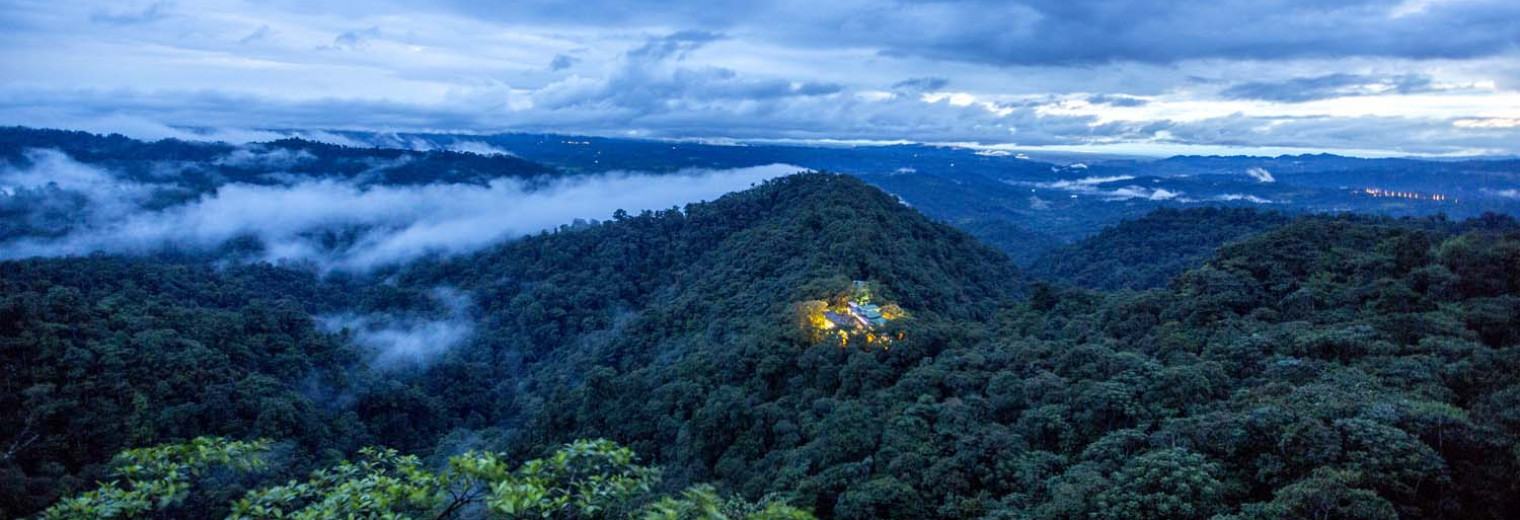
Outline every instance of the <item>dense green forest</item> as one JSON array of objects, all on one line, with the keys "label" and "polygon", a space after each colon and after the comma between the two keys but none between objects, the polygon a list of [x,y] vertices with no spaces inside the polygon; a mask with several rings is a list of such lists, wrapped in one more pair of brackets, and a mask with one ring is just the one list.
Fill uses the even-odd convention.
[{"label": "dense green forest", "polygon": [[[256,477],[204,477],[180,511],[192,517],[225,518],[237,500],[258,500],[285,481],[374,460],[376,445],[418,457],[408,474],[431,483],[462,453],[491,454],[509,469],[554,456],[575,439],[609,438],[663,471],[640,506],[730,498],[754,506],[785,503],[825,518],[1173,519],[1362,518],[1514,518],[1520,504],[1520,254],[1520,228],[1506,216],[1467,220],[1174,212],[1141,219],[1096,240],[1138,232],[1108,247],[1113,260],[1148,257],[1115,279],[1077,264],[1103,253],[1084,244],[1056,258],[1045,271],[1055,283],[1032,283],[1006,256],[850,177],[809,173],[782,178],[711,202],[568,227],[465,256],[431,259],[366,275],[318,275],[302,265],[219,265],[197,259],[94,257],[0,263],[0,409],[17,410],[0,423],[0,517],[25,517],[59,502],[131,492],[96,486],[135,462],[205,435],[244,440],[275,455]],[[904,337],[889,348],[815,343],[796,317],[799,302],[836,297],[860,279],[909,314],[887,326]],[[327,325],[342,314],[470,321],[470,337],[409,365],[382,365],[359,329]],[[463,311],[439,302],[440,289],[468,296]],[[553,512],[561,518],[621,517],[632,505],[615,513]],[[1101,293],[1079,285],[1149,289]],[[357,482],[372,482],[364,471],[343,470]]]},{"label": "dense green forest", "polygon": [[721,495],[710,485],[695,485],[674,496],[652,492],[661,478],[660,469],[640,464],[636,453],[605,439],[580,440],[564,445],[547,457],[527,461],[515,467],[496,453],[472,451],[452,456],[436,471],[416,455],[404,455],[393,449],[361,448],[356,459],[312,472],[308,479],[255,488],[229,503],[215,492],[249,482],[268,469],[276,447],[270,440],[240,441],[200,436],[189,441],[128,450],[112,459],[112,480],[86,493],[60,501],[38,515],[43,520],[98,520],[104,518],[185,518],[214,517],[219,510],[230,510],[227,520],[311,520],[428,518],[440,520],[463,517],[674,520],[813,520],[814,515],[769,497],[757,502]]},{"label": "dense green forest", "polygon": [[1207,207],[1187,209],[1159,209],[1140,218],[1123,221],[1095,235],[1040,256],[1027,268],[1030,276],[1095,289],[1106,290],[1159,288],[1185,270],[1201,265],[1221,245],[1288,224],[1292,218],[1281,213],[1260,211],[1249,208]]}]

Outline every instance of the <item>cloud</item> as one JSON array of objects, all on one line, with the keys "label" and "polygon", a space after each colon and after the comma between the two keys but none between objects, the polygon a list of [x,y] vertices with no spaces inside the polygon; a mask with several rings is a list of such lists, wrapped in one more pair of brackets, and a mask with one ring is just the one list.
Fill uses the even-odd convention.
[{"label": "cloud", "polygon": [[438,287],[431,292],[432,300],[444,310],[442,319],[422,315],[377,313],[363,314],[346,313],[321,316],[317,322],[328,332],[348,331],[356,344],[369,350],[372,356],[371,364],[379,368],[392,370],[430,365],[444,354],[468,339],[474,332],[473,322],[470,318],[470,311],[473,305],[468,295],[452,288]]},{"label": "cloud", "polygon": [[[18,168],[10,165],[0,168],[0,207],[8,217],[17,221],[8,224],[13,225],[23,222],[34,230],[49,232],[64,232],[76,226],[107,226],[136,214],[154,193],[153,186],[117,178],[102,170],[76,162],[57,150],[30,150],[23,154],[30,166]],[[0,223],[0,230],[11,227]]]},{"label": "cloud", "polygon": [[[13,115],[6,123],[21,126],[64,128],[106,135],[116,133],[142,140],[150,141],[173,139],[188,141],[223,142],[239,144],[274,140],[291,136],[288,132],[254,129],[241,124],[230,124],[194,127],[190,125],[171,125],[154,118],[127,114],[125,110],[110,110],[105,99],[95,99],[93,94],[79,97],[66,95],[46,101],[37,98],[36,103],[49,103],[72,97],[79,103]],[[329,134],[319,131],[299,131],[303,139],[307,135],[320,136]],[[149,103],[157,106],[161,103],[167,103],[172,96],[164,96],[165,99]],[[189,95],[180,99],[196,99],[203,96]],[[322,139],[310,138],[324,142],[331,142]],[[210,122],[202,117],[202,122]]]},{"label": "cloud", "polygon": [[1030,183],[1030,185],[1040,188],[1064,190],[1069,191],[1092,192],[1097,185],[1132,180],[1136,177],[1128,175],[1117,175],[1115,176],[1094,176],[1077,179]]},{"label": "cloud", "polygon": [[[1391,19],[1389,1],[1328,2],[1297,0],[1268,2],[1187,0],[1161,3],[1139,0],[1092,3],[1044,0],[1016,4],[989,0],[925,5],[906,2],[855,2],[813,18],[818,25],[843,22],[844,31],[829,32],[827,37],[854,44],[871,43],[885,46],[888,53],[1000,64],[1101,64],[1123,61],[1165,64],[1191,59],[1275,60],[1361,56],[1426,59],[1474,57],[1508,52],[1519,37],[1511,23],[1520,11],[1513,3],[1494,0],[1434,5],[1418,16]],[[849,18],[868,22],[851,24]]]},{"label": "cloud", "polygon": [[[1001,64],[1098,64],[1122,60],[1157,63],[1199,58],[1282,59],[1291,57],[1404,56],[1427,58],[1467,57],[1507,51],[1517,37],[1509,23],[1519,11],[1513,5],[1497,0],[1432,5],[1418,16],[1398,18],[1388,16],[1397,7],[1385,1],[1323,2],[1296,0],[1269,2],[1188,0],[1160,3],[1138,0],[1091,3],[1048,0],[1014,3],[991,0],[933,3],[873,0],[844,0],[830,4],[774,2],[736,10],[729,17],[697,27],[769,27],[774,38],[814,45],[873,45],[886,53]],[[678,6],[667,19],[683,20]],[[1462,27],[1461,37],[1453,37],[1451,27]]]},{"label": "cloud", "polygon": [[1255,195],[1231,193],[1213,197],[1213,200],[1229,202],[1238,201],[1245,201],[1260,204],[1271,204],[1275,202]]},{"label": "cloud", "polygon": [[1458,58],[1491,55],[1511,51],[1519,38],[1512,22],[1520,16],[1520,7],[1504,0],[1426,3],[1418,11],[1391,0],[1316,1],[1184,0],[1163,3],[1144,0],[1073,2],[1068,0],[919,2],[908,0],[840,0],[832,2],[668,2],[655,11],[612,0],[589,0],[567,9],[560,1],[532,0],[516,3],[510,12],[463,0],[448,4],[458,12],[487,19],[593,26],[691,27],[754,35],[773,43],[806,48],[868,48],[889,56],[904,56],[1003,65],[1092,65],[1124,61],[1165,64],[1194,59],[1285,60],[1299,58],[1371,57]]},{"label": "cloud", "polygon": [[162,20],[168,17],[171,5],[168,1],[157,1],[140,8],[108,9],[103,8],[95,11],[90,15],[90,20],[96,23],[114,25],[137,25],[150,23]]},{"label": "cloud", "polygon": [[920,93],[933,92],[941,90],[949,84],[949,80],[941,77],[918,77],[904,80],[897,82],[892,85],[892,91],[915,94]]},{"label": "cloud", "polygon": [[559,71],[567,69],[573,66],[580,61],[580,59],[564,54],[557,54],[551,61],[549,66],[550,70]]},{"label": "cloud", "polygon": [[1520,118],[1473,118],[1471,119],[1460,119],[1453,122],[1453,125],[1460,128],[1478,128],[1505,129],[1520,128]]},{"label": "cloud", "polygon": [[676,108],[723,108],[712,103],[735,101],[760,102],[789,98],[824,96],[840,92],[841,86],[822,83],[747,78],[730,69],[719,67],[686,67],[673,65],[697,50],[724,37],[718,34],[698,31],[682,31],[662,36],[648,38],[645,43],[628,51],[602,81],[573,78],[551,84],[533,93],[529,100],[534,107],[551,110],[594,108],[615,114],[621,111],[629,115],[650,115]]},{"label": "cloud", "polygon": [[1240,83],[1229,87],[1220,92],[1223,97],[1229,99],[1249,99],[1291,103],[1346,97],[1393,94],[1405,94],[1429,92],[1440,90],[1429,76],[1417,74],[1378,77],[1355,74],[1337,73],[1323,76],[1294,78],[1285,81]]},{"label": "cloud", "polygon": [[1154,201],[1172,200],[1183,194],[1162,188],[1148,188],[1136,186],[1126,186],[1117,189],[1097,192],[1098,196],[1109,201],[1119,201],[1139,198]]},{"label": "cloud", "polygon": [[361,49],[365,47],[372,41],[381,37],[381,31],[379,27],[370,27],[365,29],[345,31],[336,36],[330,44],[321,48],[337,50],[350,50]]},{"label": "cloud", "polygon": [[430,184],[411,186],[362,186],[353,180],[302,179],[283,185],[225,184],[202,197],[161,209],[149,209],[142,204],[145,187],[126,182],[52,152],[44,154],[32,169],[4,176],[12,184],[35,186],[43,179],[76,179],[67,185],[89,195],[93,214],[62,237],[21,237],[0,244],[0,258],[77,255],[98,251],[117,253],[149,253],[163,249],[212,250],[234,239],[253,237],[262,246],[261,259],[272,261],[312,261],[327,269],[360,271],[406,262],[426,255],[467,253],[503,241],[582,219],[607,218],[618,208],[630,211],[666,208],[716,197],[801,168],[777,165],[729,170],[692,170],[662,175],[626,172],[532,180],[496,179],[486,185]]},{"label": "cloud", "polygon": [[477,154],[480,155],[499,155],[516,157],[517,155],[509,151],[483,142],[470,140],[458,140],[448,145],[445,149],[452,151]]},{"label": "cloud", "polygon": [[220,157],[213,159],[214,164],[246,169],[281,171],[317,159],[315,155],[303,149],[277,148],[270,148],[260,145],[248,145],[234,150]]},{"label": "cloud", "polygon": [[[35,109],[0,109],[0,124],[26,124],[120,133],[143,139],[173,138],[243,142],[278,139],[290,133],[245,128],[405,129],[409,131],[492,132],[506,128],[527,132],[564,132],[621,137],[892,141],[911,135],[916,141],[951,143],[1003,143],[1027,147],[1120,143],[1138,143],[1158,151],[1174,145],[1211,145],[1220,153],[1245,153],[1254,148],[1291,148],[1303,153],[1329,150],[1352,155],[1427,154],[1513,154],[1520,139],[1520,125],[1458,123],[1471,118],[1440,119],[1379,116],[1266,116],[1241,113],[1187,120],[1101,120],[1095,115],[1050,113],[1044,105],[956,104],[946,97],[931,102],[897,95],[875,100],[844,91],[818,95],[790,82],[751,79],[725,71],[706,75],[700,70],[663,69],[646,74],[597,79],[568,79],[529,93],[503,94],[524,100],[520,109],[504,109],[492,98],[462,100],[455,106],[419,105],[387,101],[325,99],[305,102],[203,92],[162,93],[12,90],[0,98]],[[301,137],[348,146],[367,146],[344,137],[316,130],[300,130]],[[161,122],[132,114],[157,114],[169,117]],[[187,125],[210,129],[190,131]]]},{"label": "cloud", "polygon": [[1520,137],[1520,128],[1465,128],[1456,126],[1453,119],[1369,116],[1257,116],[1238,113],[1225,116],[1186,121],[1169,121],[1148,124],[1152,143],[1181,145],[1207,143],[1217,146],[1211,153],[1243,153],[1237,150],[1268,148],[1305,153],[1328,150],[1353,155],[1385,156],[1402,154],[1495,155],[1512,153]]},{"label": "cloud", "polygon": [[1246,170],[1246,174],[1261,183],[1271,183],[1275,182],[1274,176],[1266,169],[1259,167],[1251,167]]},{"label": "cloud", "polygon": [[245,45],[266,40],[273,35],[273,31],[269,25],[261,25],[260,27],[237,41],[240,43]]},{"label": "cloud", "polygon": [[[1094,196],[1107,201],[1120,201],[1134,199],[1144,199],[1154,201],[1161,201],[1179,199],[1184,193],[1161,188],[1150,188],[1132,185],[1128,185],[1112,188],[1104,188],[1105,185],[1133,180],[1137,177],[1127,175],[1117,175],[1113,176],[1092,176],[1075,179],[1066,179],[1054,181],[1035,182],[1021,181],[1004,181],[1010,184],[1028,186],[1041,189],[1052,189],[1082,195]],[[1035,200],[1035,196],[1031,196],[1031,201]]]},{"label": "cloud", "polygon": [[689,53],[718,40],[724,39],[723,35],[714,32],[695,30],[684,30],[675,32],[662,36],[650,38],[642,45],[628,52],[628,56],[635,61],[662,61],[668,59],[680,60],[685,58]]},{"label": "cloud", "polygon": [[1149,100],[1139,97],[1131,96],[1120,94],[1100,94],[1088,97],[1087,102],[1096,105],[1105,105],[1117,107],[1139,107],[1149,104]]},{"label": "cloud", "polygon": [[[187,128],[243,129],[286,128],[418,132],[544,132],[683,139],[968,142],[1025,146],[1303,146],[1354,153],[1449,153],[1516,148],[1513,120],[1520,111],[1516,86],[1520,4],[1498,0],[1416,3],[1389,0],[1311,1],[1055,2],[844,0],[836,2],[669,2],[656,9],[611,0],[514,2],[510,9],[460,0],[429,3],[301,4],[206,0],[171,4],[137,2],[107,9],[79,2],[32,2],[1,15],[0,50],[7,74],[0,81],[0,124],[61,127],[162,138]],[[1394,98],[1332,104],[1314,100],[1366,97],[1372,93]],[[1399,127],[1399,133],[1355,125]],[[233,135],[233,143],[261,139]]]}]

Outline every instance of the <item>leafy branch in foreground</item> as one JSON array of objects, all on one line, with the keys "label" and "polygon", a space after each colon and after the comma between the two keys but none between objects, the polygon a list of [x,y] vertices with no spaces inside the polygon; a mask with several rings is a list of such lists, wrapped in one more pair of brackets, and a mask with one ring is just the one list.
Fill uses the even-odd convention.
[{"label": "leafy branch in foreground", "polygon": [[646,506],[639,516],[640,520],[729,520],[733,519],[758,520],[810,520],[814,518],[811,513],[779,502],[762,500],[758,503],[751,503],[738,498],[722,499],[711,485],[697,485],[685,490],[679,498],[666,497]]},{"label": "leafy branch in foreground", "polygon": [[188,442],[127,450],[115,457],[113,475],[119,479],[104,483],[98,489],[61,501],[43,512],[39,518],[43,520],[86,520],[135,518],[154,510],[160,510],[183,502],[190,494],[192,481],[212,468],[225,467],[245,471],[262,469],[266,463],[260,455],[269,449],[270,441],[233,441],[219,438],[201,437]]},{"label": "leafy branch in foreground", "polygon": [[[750,503],[738,498],[722,499],[709,485],[690,488],[678,498],[650,496],[660,474],[656,468],[640,465],[634,452],[609,440],[580,440],[565,445],[546,458],[529,460],[514,469],[495,453],[470,452],[450,458],[446,467],[435,473],[424,468],[419,458],[390,449],[364,448],[357,460],[314,472],[308,479],[252,491],[233,503],[227,520],[331,520],[346,519],[409,520],[458,518],[469,510],[494,519],[609,519],[640,518],[646,520],[812,520],[811,513],[774,502]],[[39,520],[125,519],[151,517],[189,497],[192,478],[215,466],[245,470],[262,468],[264,463],[256,454],[268,450],[268,441],[243,442],[201,437],[191,442],[131,450],[120,455],[117,473],[127,479],[125,484],[107,483],[99,489],[62,501],[43,513]]]}]

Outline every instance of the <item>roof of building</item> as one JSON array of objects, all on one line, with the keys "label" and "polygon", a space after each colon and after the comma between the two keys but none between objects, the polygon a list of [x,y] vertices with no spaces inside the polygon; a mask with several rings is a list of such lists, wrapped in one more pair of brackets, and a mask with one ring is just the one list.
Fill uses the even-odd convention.
[{"label": "roof of building", "polygon": [[831,312],[825,312],[824,315],[825,318],[839,326],[844,327],[854,326],[855,322],[851,317]]}]

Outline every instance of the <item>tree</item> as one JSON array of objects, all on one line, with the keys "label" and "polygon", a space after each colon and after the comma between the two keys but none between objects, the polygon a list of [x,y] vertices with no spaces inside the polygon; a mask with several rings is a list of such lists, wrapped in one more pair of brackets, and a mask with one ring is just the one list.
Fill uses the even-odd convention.
[{"label": "tree", "polygon": [[1222,470],[1219,465],[1209,461],[1202,455],[1183,448],[1174,448],[1150,452],[1133,459],[1111,477],[1111,486],[1094,496],[1094,517],[1107,520],[1181,520],[1206,519],[1220,511],[1226,495],[1226,485],[1217,479]]},{"label": "tree", "polygon": [[636,516],[641,520],[814,520],[814,516],[806,511],[786,505],[784,502],[769,500],[753,503],[736,498],[724,499],[709,485],[699,485],[687,489],[678,497],[666,497],[648,505]]},{"label": "tree", "polygon": [[261,455],[270,448],[270,441],[233,441],[219,438],[201,437],[188,442],[128,450],[118,455],[113,462],[115,480],[104,483],[98,489],[62,501],[44,511],[39,518],[43,520],[87,520],[139,518],[152,511],[169,509],[182,503],[191,495],[194,479],[215,468],[226,467],[243,471],[257,470],[266,466]]},{"label": "tree", "polygon": [[[391,449],[363,448],[357,462],[344,461],[331,468],[314,471],[307,480],[253,490],[231,504],[228,520],[320,520],[367,519],[388,520],[453,519],[482,505],[490,519],[541,519],[592,520],[597,519],[812,520],[811,514],[771,499],[758,503],[722,498],[709,486],[692,487],[678,498],[649,496],[660,475],[657,469],[637,464],[634,452],[607,440],[579,440],[563,446],[547,458],[529,460],[513,469],[500,454],[471,452],[449,458],[446,468],[436,472],[425,469],[420,459]],[[83,520],[148,518],[170,509],[193,495],[192,479],[216,467],[250,470],[266,467],[261,455],[269,449],[269,441],[244,442],[200,437],[190,442],[130,450],[117,457],[117,473],[126,479],[60,502],[42,513],[40,520]]]},{"label": "tree", "polygon": [[254,491],[235,503],[229,520],[321,520],[345,518],[412,518],[449,519],[468,509],[473,504],[483,504],[495,518],[586,519],[627,517],[633,501],[648,492],[658,477],[656,469],[636,464],[634,452],[606,440],[580,440],[564,446],[549,457],[527,461],[513,470],[498,454],[471,452],[449,458],[446,469],[436,473],[424,470],[418,457],[401,455],[394,450],[365,448],[358,463],[344,462],[332,469],[317,471],[307,481]]},{"label": "tree", "polygon": [[1225,517],[1226,520],[1262,520],[1290,518],[1312,520],[1395,520],[1399,518],[1392,504],[1372,491],[1358,486],[1362,477],[1358,472],[1349,470],[1319,469],[1311,477],[1283,488],[1276,493],[1273,501],[1263,504],[1246,505],[1241,514]]}]

